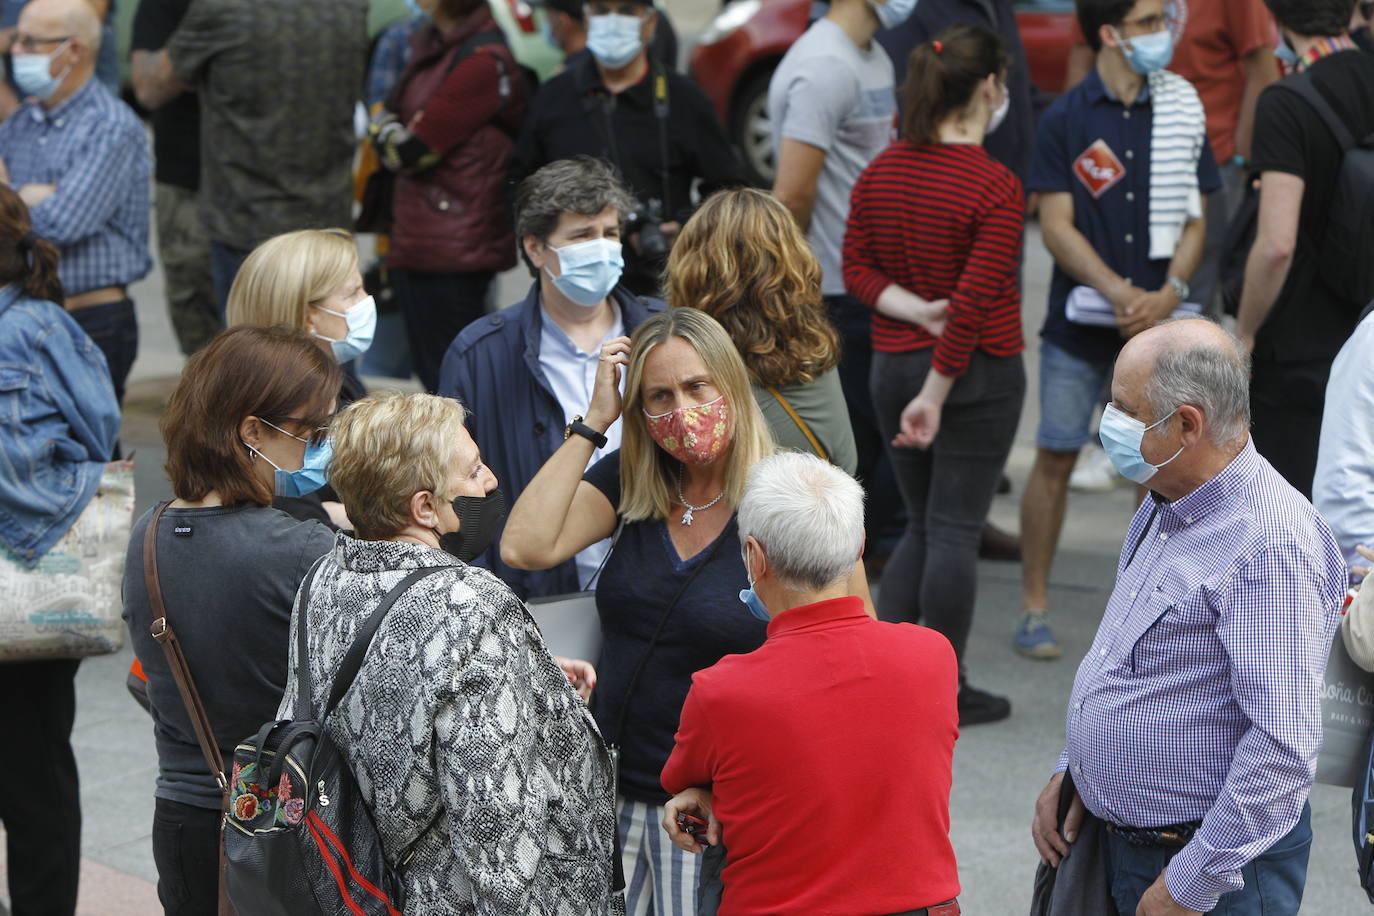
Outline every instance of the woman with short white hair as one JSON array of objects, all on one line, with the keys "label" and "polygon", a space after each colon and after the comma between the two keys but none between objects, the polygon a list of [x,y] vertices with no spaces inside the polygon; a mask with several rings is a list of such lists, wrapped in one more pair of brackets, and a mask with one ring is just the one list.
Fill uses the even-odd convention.
[{"label": "woman with short white hair", "polygon": [[610,759],[582,698],[596,679],[589,664],[551,658],[535,623],[513,592],[489,571],[466,564],[489,545],[505,512],[501,492],[464,425],[465,411],[457,401],[423,394],[390,394],[359,400],[335,419],[331,481],[351,507],[356,537],[338,536],[335,548],[307,578],[291,622],[307,631],[314,710],[297,710],[296,641],[292,639],[290,676],[279,718],[315,719],[353,638],[391,590],[417,570],[431,570],[402,593],[376,631],[356,680],[324,727],[348,760],[379,831],[387,861],[399,868],[407,912],[432,914],[525,913],[606,914],[613,909],[614,814]]}]

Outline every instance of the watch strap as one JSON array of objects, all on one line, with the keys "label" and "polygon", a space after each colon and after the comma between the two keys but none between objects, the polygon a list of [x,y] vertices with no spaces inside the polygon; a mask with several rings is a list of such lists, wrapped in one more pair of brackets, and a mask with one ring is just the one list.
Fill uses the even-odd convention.
[{"label": "watch strap", "polygon": [[582,422],[581,417],[575,417],[566,428],[566,438],[572,435],[579,435],[589,440],[599,449],[604,448],[608,441],[606,436]]}]

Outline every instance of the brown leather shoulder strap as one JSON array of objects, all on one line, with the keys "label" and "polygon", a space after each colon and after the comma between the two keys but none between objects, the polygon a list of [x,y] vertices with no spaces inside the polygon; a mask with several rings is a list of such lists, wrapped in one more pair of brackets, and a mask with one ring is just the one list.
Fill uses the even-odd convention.
[{"label": "brown leather shoulder strap", "polygon": [[160,519],[169,502],[158,507],[149,521],[144,539],[143,558],[145,585],[152,614],[151,634],[161,647],[194,729],[206,761],[222,792],[227,796],[228,788],[223,761],[210,722],[191,674],[181,647],[166,613],[157,567],[156,550],[156,536]]},{"label": "brown leather shoulder strap", "polygon": [[828,462],[830,458],[827,452],[809,426],[800,416],[785,398],[777,387],[770,386],[766,389],[779,403],[805,436],[817,456]]}]

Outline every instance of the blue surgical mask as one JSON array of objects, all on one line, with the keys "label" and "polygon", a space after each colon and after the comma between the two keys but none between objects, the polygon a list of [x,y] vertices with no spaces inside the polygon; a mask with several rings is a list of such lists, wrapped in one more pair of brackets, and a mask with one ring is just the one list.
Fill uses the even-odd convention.
[{"label": "blue surgical mask", "polygon": [[1296,70],[1300,65],[1301,59],[1289,41],[1286,35],[1281,32],[1279,44],[1275,47],[1274,52],[1277,58],[1290,68],[1290,70]]},{"label": "blue surgical mask", "polygon": [[878,19],[883,29],[892,29],[906,22],[914,11],[917,5],[917,0],[888,0],[884,3],[879,3],[869,0],[869,5]]},{"label": "blue surgical mask", "polygon": [[749,588],[740,590],[738,594],[739,599],[748,609],[753,616],[766,623],[770,622],[771,618],[766,607],[754,590],[754,582],[749,575],[748,548],[746,546],[742,551],[742,559],[746,573],[746,577],[749,582]]},{"label": "blue surgical mask", "polygon": [[641,31],[643,21],[640,17],[615,14],[592,15],[588,19],[587,46],[598,62],[609,69],[618,69],[627,65],[641,53],[643,46]]},{"label": "blue surgical mask", "polygon": [[417,0],[406,0],[406,6],[411,17],[414,18],[424,18],[428,19],[429,14],[419,6]]},{"label": "blue surgical mask", "polygon": [[1176,413],[1177,408],[1156,422],[1147,426],[1141,421],[1127,415],[1110,404],[1106,404],[1100,424],[1099,435],[1105,451],[1117,471],[1126,478],[1143,485],[1153,477],[1159,469],[1173,461],[1183,450],[1183,445],[1167,460],[1157,465],[1152,465],[1143,458],[1141,449],[1145,432],[1167,421]]},{"label": "blue surgical mask", "polygon": [[599,305],[619,282],[624,264],[621,243],[610,239],[600,238],[549,249],[558,257],[561,273],[557,276],[544,267],[556,288],[568,298],[579,305],[590,308]]},{"label": "blue surgical mask", "polygon": [[551,19],[551,11],[546,9],[544,14],[540,20],[542,36],[548,45],[554,49],[559,51],[563,50],[553,31]]},{"label": "blue surgical mask", "polygon": [[247,443],[242,443],[255,455],[261,458],[274,468],[274,495],[297,498],[305,496],[323,487],[328,481],[328,466],[332,457],[332,440],[327,438],[319,445],[311,444],[309,440],[286,431],[266,420],[261,421],[269,427],[307,445],[301,469],[293,471],[285,471],[265,454]]},{"label": "blue surgical mask", "polygon": [[374,337],[377,322],[377,314],[374,297],[370,295],[351,306],[343,313],[317,305],[313,306],[321,311],[343,318],[347,326],[346,336],[342,339],[328,338],[312,329],[311,334],[317,338],[329,341],[336,359],[341,363],[350,361],[362,355],[369,349]]},{"label": "blue surgical mask", "polygon": [[15,54],[11,56],[14,80],[22,98],[32,97],[41,100],[46,100],[54,94],[70,70],[70,65],[55,76],[50,75],[51,63],[55,56],[65,49],[69,42],[64,42],[49,55],[33,54]]},{"label": "blue surgical mask", "polygon": [[1130,68],[1138,74],[1145,75],[1164,69],[1171,61],[1174,48],[1173,32],[1166,28],[1160,31],[1128,39],[1129,48],[1123,45],[1122,49]]}]

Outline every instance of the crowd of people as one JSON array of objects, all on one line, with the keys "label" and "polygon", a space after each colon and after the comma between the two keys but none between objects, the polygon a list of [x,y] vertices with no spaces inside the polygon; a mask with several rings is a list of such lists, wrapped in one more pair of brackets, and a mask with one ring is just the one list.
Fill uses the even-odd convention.
[{"label": "crowd of people", "polygon": [[[1012,701],[973,686],[966,658],[989,522],[1027,396],[1022,314],[1027,220],[1035,218],[1054,267],[1037,348],[1039,425],[1021,509],[1022,606],[1009,647],[1034,660],[1058,658],[1048,583],[1076,463],[1091,439],[1139,493],[1100,626],[1067,699],[1065,747],[1035,808],[1031,840],[1053,882],[1037,912],[1297,913],[1306,877],[1323,674],[1338,627],[1355,662],[1374,671],[1374,601],[1343,601],[1374,555],[1374,382],[1364,348],[1374,325],[1366,148],[1374,129],[1373,5],[1352,0],[1078,0],[1067,87],[1033,87],[1010,0],[834,0],[780,61],[767,94],[778,170],[771,190],[750,188],[709,99],[676,65],[676,34],[652,0],[541,0],[539,13],[564,64],[542,84],[515,56],[486,0],[420,0],[369,49],[366,0],[139,0],[129,78],[153,132],[108,87],[109,2],[29,0],[4,36],[12,81],[0,104],[0,546],[31,568],[82,512],[118,446],[119,411],[139,337],[129,286],[151,270],[150,216],[185,367],[160,419],[171,495],[132,526],[122,608],[146,685],[157,755],[152,851],[166,914],[218,912],[222,835],[279,798],[287,826],[327,795],[261,787],[220,763],[266,722],[319,720],[353,774],[381,842],[395,913],[958,914],[949,800],[958,731],[1011,716]],[[74,913],[81,833],[72,732],[76,660],[0,664],[0,683],[31,698],[0,719],[39,748],[0,767],[13,914]],[[594,592],[601,650],[594,660],[552,656],[525,602]],[[393,330],[423,393],[368,392],[359,363]],[[495,277],[523,263],[532,280],[522,301],[491,311]],[[204,708],[162,649],[170,620]],[[379,234],[380,266],[363,265],[351,227]],[[323,690],[355,656],[363,661],[341,702]]]}]

